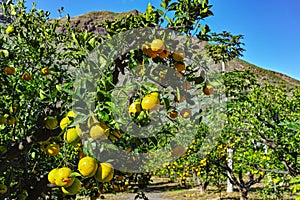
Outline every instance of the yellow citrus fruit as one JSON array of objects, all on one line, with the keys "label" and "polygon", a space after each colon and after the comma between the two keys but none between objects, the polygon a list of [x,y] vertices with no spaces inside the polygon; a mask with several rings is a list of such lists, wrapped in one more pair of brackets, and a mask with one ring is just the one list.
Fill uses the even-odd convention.
[{"label": "yellow citrus fruit", "polygon": [[51,72],[49,68],[45,67],[41,69],[42,74],[45,75],[49,75]]},{"label": "yellow citrus fruit", "polygon": [[63,131],[71,122],[71,121],[68,117],[64,117],[60,122],[60,127]]},{"label": "yellow citrus fruit", "polygon": [[10,25],[6,28],[6,34],[10,34],[14,32],[14,27]]},{"label": "yellow citrus fruit", "polygon": [[142,50],[146,55],[147,53],[150,48],[150,44],[147,42],[143,44],[141,50],[142,48]]},{"label": "yellow citrus fruit", "polygon": [[67,113],[66,117],[73,118],[74,118],[78,115],[72,110],[71,110]]},{"label": "yellow citrus fruit", "polygon": [[5,67],[4,70],[4,72],[8,75],[13,75],[15,72],[16,71],[14,67],[10,66],[9,67]]},{"label": "yellow citrus fruit", "polygon": [[81,183],[79,179],[77,178],[76,177],[73,183],[73,184],[68,187],[63,187],[61,188],[63,193],[66,195],[74,195],[78,193],[80,191],[81,187]]},{"label": "yellow citrus fruit", "polygon": [[1,115],[0,116],[0,124],[6,124],[7,122],[7,118],[5,116]]},{"label": "yellow citrus fruit", "polygon": [[155,58],[159,55],[158,54],[150,49],[147,55],[151,58]]},{"label": "yellow citrus fruit", "polygon": [[174,110],[169,113],[170,118],[174,119],[178,117],[178,112]]},{"label": "yellow citrus fruit", "polygon": [[70,178],[69,176],[71,175],[72,171],[70,168],[66,167],[61,167],[63,168],[58,168],[57,173],[56,171],[55,183],[57,186],[64,187],[68,187],[72,185],[75,179],[76,178]]},{"label": "yellow citrus fruit", "polygon": [[157,53],[159,53],[163,52],[164,48],[164,42],[162,40],[158,39],[154,39],[151,43],[151,50]]},{"label": "yellow citrus fruit", "polygon": [[59,154],[60,150],[60,148],[58,144],[49,144],[46,148],[46,150],[45,150],[47,154],[47,155],[51,156],[55,156]]},{"label": "yellow citrus fruit", "polygon": [[78,130],[75,126],[74,128],[71,128],[67,129],[65,133],[64,134],[64,140],[68,143],[72,145],[76,145],[80,140],[80,138],[78,134]]},{"label": "yellow citrus fruit", "polygon": [[182,109],[180,113],[183,118],[187,118],[191,117],[192,112],[191,111],[189,108],[185,108],[183,109]]},{"label": "yellow citrus fruit", "polygon": [[90,177],[94,176],[97,170],[98,166],[97,161],[92,157],[86,156],[88,157],[85,157],[79,160],[78,167],[79,172],[84,176],[86,177]]},{"label": "yellow citrus fruit", "polygon": [[95,140],[103,140],[107,139],[107,138],[109,134],[109,129],[107,125],[103,122],[99,122],[98,124],[94,124],[90,129],[89,133],[92,139],[93,138]]},{"label": "yellow citrus fruit", "polygon": [[82,131],[79,125],[76,125],[75,128],[77,132],[77,135],[80,136],[82,135]]},{"label": "yellow citrus fruit", "polygon": [[129,107],[129,113],[131,116],[135,116],[135,114],[141,112],[142,109],[141,104],[140,102],[133,102]]},{"label": "yellow citrus fruit", "polygon": [[22,76],[23,79],[27,81],[31,80],[32,78],[32,77],[29,73],[25,72]]},{"label": "yellow citrus fruit", "polygon": [[51,130],[55,129],[58,125],[58,119],[57,121],[56,117],[52,116],[47,116],[44,120],[45,127],[50,130]]},{"label": "yellow citrus fruit", "polygon": [[57,168],[55,168],[51,170],[48,174],[48,180],[51,184],[55,184],[56,176],[59,169]]},{"label": "yellow citrus fruit", "polygon": [[211,85],[205,85],[203,89],[204,94],[207,95],[211,95],[213,92],[213,86]]},{"label": "yellow citrus fruit", "polygon": [[186,68],[184,63],[180,62],[176,62],[174,65],[174,69],[178,72],[181,72],[185,70]]},{"label": "yellow citrus fruit", "polygon": [[159,52],[159,56],[162,60],[163,59],[167,58],[170,54],[170,50],[168,49],[163,50],[160,54]]},{"label": "yellow citrus fruit", "polygon": [[183,60],[185,56],[185,52],[182,50],[179,50],[175,51],[172,55],[173,59],[176,61],[182,61]]},{"label": "yellow citrus fruit", "polygon": [[8,189],[6,185],[2,183],[1,185],[0,183],[0,194],[5,194],[6,193]]},{"label": "yellow citrus fruit", "polygon": [[100,163],[96,173],[95,175],[95,179],[100,182],[108,182],[112,180],[114,175],[114,170],[113,166],[109,163]]},{"label": "yellow citrus fruit", "polygon": [[142,50],[144,54],[151,58],[153,58],[157,57],[158,53],[154,51],[151,50],[150,44],[146,42],[146,44],[145,42],[142,46]]},{"label": "yellow citrus fruit", "polygon": [[153,110],[158,108],[160,104],[159,103],[159,93],[157,92],[153,92],[149,94],[148,94],[142,99],[142,103],[141,104],[143,109],[148,110]]}]

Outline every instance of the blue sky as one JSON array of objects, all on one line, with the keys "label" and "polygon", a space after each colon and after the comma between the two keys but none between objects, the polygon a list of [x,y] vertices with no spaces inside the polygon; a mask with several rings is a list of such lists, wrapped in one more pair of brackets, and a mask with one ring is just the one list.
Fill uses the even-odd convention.
[{"label": "blue sky", "polygon": [[[220,32],[224,30],[231,32],[233,34],[240,34],[244,35],[244,41],[246,51],[241,59],[245,60],[260,67],[279,72],[300,80],[300,4],[299,0],[210,0],[209,3],[213,5],[212,10],[215,15],[205,20],[213,32]],[[79,15],[90,11],[107,10],[117,12],[127,11],[135,9],[144,12],[149,0],[113,0],[109,1],[105,0],[26,0],[29,8],[32,2],[37,2],[37,7],[51,12],[51,17],[58,17],[57,10],[63,5],[65,9],[64,17],[67,13],[73,16]],[[151,0],[152,5],[159,8],[160,0]]]}]

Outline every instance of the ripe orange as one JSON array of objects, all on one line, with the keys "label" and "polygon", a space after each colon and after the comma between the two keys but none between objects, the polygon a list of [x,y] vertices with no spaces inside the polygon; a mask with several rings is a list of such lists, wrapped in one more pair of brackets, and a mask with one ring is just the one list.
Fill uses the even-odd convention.
[{"label": "ripe orange", "polygon": [[42,74],[45,75],[49,75],[51,72],[49,68],[45,67],[41,69]]},{"label": "ripe orange", "polygon": [[164,48],[164,42],[162,40],[158,39],[154,39],[151,43],[151,50],[154,52],[158,53],[158,54],[163,52]]},{"label": "ripe orange", "polygon": [[135,116],[135,114],[141,112],[142,109],[141,104],[140,102],[133,102],[129,107],[129,113],[131,116]]},{"label": "ripe orange", "polygon": [[209,95],[213,94],[214,89],[212,85],[205,85],[203,89],[203,91],[205,95]]},{"label": "ripe orange", "polygon": [[13,75],[15,72],[16,71],[14,67],[10,66],[9,67],[5,67],[4,70],[4,72],[8,75]]},{"label": "ripe orange", "polygon": [[45,150],[47,155],[51,156],[55,156],[59,154],[60,150],[60,146],[57,144],[49,144],[46,148]]},{"label": "ripe orange", "polygon": [[151,50],[150,44],[148,43],[144,43],[142,46],[142,50],[144,53],[146,55],[151,58],[153,58],[157,57],[158,53],[157,55],[157,52]]},{"label": "ripe orange", "polygon": [[192,112],[191,111],[189,108],[185,108],[183,109],[182,109],[180,113],[183,118],[187,118],[191,117]]},{"label": "ripe orange", "polygon": [[57,172],[56,170],[55,183],[56,185],[62,187],[68,187],[72,185],[75,179],[76,178],[70,178],[69,176],[71,175],[72,171],[70,168],[66,167],[61,167],[63,168],[58,168]]},{"label": "ripe orange", "polygon": [[90,137],[94,139],[95,140],[99,140],[101,141],[107,139],[107,138],[109,134],[109,129],[107,125],[103,122],[98,122],[100,123],[95,124],[91,127],[89,131]]},{"label": "ripe orange", "polygon": [[94,176],[97,170],[98,166],[97,161],[92,157],[87,156],[79,160],[78,167],[79,172],[84,176],[86,177],[90,177]]},{"label": "ripe orange", "polygon": [[29,73],[25,72],[22,76],[23,79],[27,81],[31,80],[32,78],[32,77]]},{"label": "ripe orange", "polygon": [[95,175],[95,179],[100,182],[108,182],[112,180],[114,175],[114,169],[112,165],[108,163],[100,163],[96,173]]},{"label": "ripe orange", "polygon": [[185,70],[186,68],[185,64],[182,62],[176,62],[174,65],[174,67],[177,72],[181,72]]},{"label": "ripe orange", "polygon": [[168,49],[164,49],[160,54],[159,52],[159,56],[162,60],[163,59],[167,58],[170,54],[170,50]]},{"label": "ripe orange", "polygon": [[159,93],[157,92],[151,92],[151,93],[146,95],[142,100],[142,103],[141,104],[143,109],[146,110],[153,110],[159,108],[160,105],[159,100]]},{"label": "ripe orange", "polygon": [[170,118],[174,119],[178,117],[178,112],[174,110],[169,113]]},{"label": "ripe orange", "polygon": [[179,50],[175,51],[172,55],[173,59],[176,61],[182,61],[183,60],[185,56],[185,52],[182,50]]}]

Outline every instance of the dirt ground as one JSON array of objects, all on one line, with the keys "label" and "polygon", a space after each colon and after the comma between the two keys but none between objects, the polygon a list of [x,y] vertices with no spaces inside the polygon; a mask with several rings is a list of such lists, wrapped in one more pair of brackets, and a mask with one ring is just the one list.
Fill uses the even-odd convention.
[{"label": "dirt ground", "polygon": [[[212,188],[208,188],[205,194],[201,194],[199,188],[195,187],[190,189],[184,189],[180,187],[178,183],[172,183],[167,179],[161,179],[157,178],[149,185],[143,189],[139,189],[138,192],[132,193],[134,192],[125,192],[114,194],[104,194],[98,199],[113,200],[220,200],[218,199],[227,200],[239,200],[239,195],[238,190],[228,194],[224,191],[217,193],[216,194]],[[259,196],[258,191],[260,188],[260,186],[256,186],[249,194],[249,200],[260,200],[263,198]],[[77,200],[89,200],[88,198],[78,197]],[[287,197],[283,200],[292,200],[296,198],[291,197]]]}]

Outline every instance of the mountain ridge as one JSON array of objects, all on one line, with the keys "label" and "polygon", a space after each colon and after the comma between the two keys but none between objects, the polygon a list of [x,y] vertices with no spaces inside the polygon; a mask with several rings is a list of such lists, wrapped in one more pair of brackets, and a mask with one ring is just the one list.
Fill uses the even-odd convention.
[{"label": "mountain ridge", "polygon": [[[137,15],[142,13],[135,9],[127,12],[113,12],[104,10],[100,11],[93,11],[78,15],[70,18],[71,27],[76,27],[80,30],[87,30],[93,32],[97,32],[99,28],[98,25],[103,23],[106,21],[111,21],[131,15]],[[294,86],[300,86],[300,81],[285,74],[271,70],[266,69],[255,65],[240,58],[236,58],[226,63],[225,71],[242,70],[249,70],[259,75],[259,79],[263,81],[268,81],[275,84],[280,84],[285,83]],[[67,19],[58,19],[63,21]],[[103,33],[103,30],[99,32],[101,32]],[[52,20],[54,19],[49,19]]]}]

